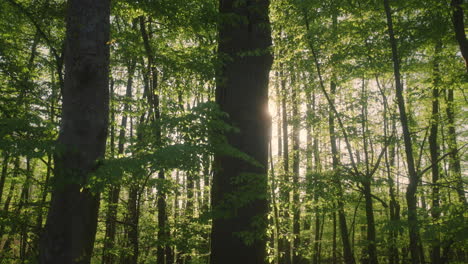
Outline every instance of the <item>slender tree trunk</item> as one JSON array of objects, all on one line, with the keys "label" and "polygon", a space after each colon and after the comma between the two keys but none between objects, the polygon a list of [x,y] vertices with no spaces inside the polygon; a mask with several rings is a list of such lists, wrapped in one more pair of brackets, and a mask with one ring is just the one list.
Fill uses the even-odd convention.
[{"label": "slender tree trunk", "polygon": [[9,157],[9,153],[6,151],[4,151],[3,154],[2,168],[1,172],[0,181],[0,202],[2,201],[3,191],[6,179],[8,172]]},{"label": "slender tree trunk", "polygon": [[280,74],[279,74],[281,82],[281,101],[282,123],[282,141],[283,151],[282,155],[283,159],[283,184],[281,185],[280,200],[284,205],[281,213],[281,217],[285,223],[282,225],[286,228],[286,233],[280,238],[279,247],[280,252],[284,252],[284,254],[281,254],[281,258],[280,263],[291,264],[291,244],[288,238],[290,230],[290,216],[289,212],[290,202],[290,198],[289,167],[289,133],[288,124],[287,97],[288,93],[286,85],[286,78],[284,75],[284,70],[282,65],[280,65]]},{"label": "slender tree trunk", "polygon": [[332,214],[333,227],[332,242],[332,264],[336,264],[338,260],[337,257],[337,219],[336,215],[337,216],[335,211],[333,211]]},{"label": "slender tree trunk", "polygon": [[280,85],[281,81],[280,76],[282,77],[279,71],[275,72],[276,81],[274,87],[275,87],[276,101],[277,119],[278,117],[277,124],[277,139],[278,157],[282,156],[283,149],[282,142],[282,122],[281,117],[282,111],[281,113],[282,101],[282,97],[283,99],[282,93],[280,90]]},{"label": "slender tree trunk", "polygon": [[[162,144],[162,136],[159,122],[161,118],[160,111],[160,99],[158,94],[156,94],[156,90],[158,82],[158,78],[155,65],[154,52],[150,43],[151,37],[151,32],[145,27],[145,18],[140,16],[140,29],[148,62],[149,84],[148,103],[153,107],[154,121],[156,121],[156,145],[161,148]],[[167,225],[167,214],[166,191],[161,184],[158,188],[157,209],[158,207],[158,237],[163,243],[158,244],[157,255],[157,259],[158,263],[169,263],[173,258],[172,250],[168,242],[170,238],[170,231]],[[165,182],[165,171],[161,169],[158,174],[159,183]]]},{"label": "slender tree trunk", "polygon": [[397,43],[394,35],[392,18],[389,0],[384,0],[385,14],[386,12],[388,32],[390,39],[390,44],[392,51],[392,56],[394,71],[397,104],[399,109],[400,119],[404,141],[407,165],[408,169],[409,183],[407,188],[406,197],[408,209],[408,225],[410,244],[409,248],[411,255],[411,264],[420,264],[421,257],[419,250],[419,241],[420,243],[417,209],[417,199],[416,194],[419,178],[415,168],[411,136],[408,123],[408,117],[406,113],[404,97],[403,96],[403,88],[400,76],[400,65],[397,47]]},{"label": "slender tree trunk", "polygon": [[439,155],[438,130],[438,123],[440,122],[439,113],[440,76],[439,58],[442,47],[442,43],[439,41],[436,45],[435,50],[435,54],[433,70],[432,104],[432,111],[430,123],[430,133],[429,138],[430,154],[432,166],[432,202],[431,215],[436,229],[432,240],[431,259],[433,264],[439,264],[441,260],[440,233],[438,229],[439,225],[438,223],[440,216],[440,198],[438,182],[440,177]]},{"label": "slender tree trunk", "polygon": [[[7,215],[10,209],[10,204],[14,194],[14,192],[16,185],[16,181],[12,181],[10,184],[10,187],[8,191],[7,197],[5,200],[3,208],[3,213]],[[12,179],[16,179],[18,177],[19,171],[19,156],[18,156],[14,159],[13,163],[14,165],[12,173]],[[0,239],[2,239],[5,233],[5,226],[2,222],[0,225]],[[6,251],[2,249],[5,247],[1,248],[0,247],[0,252],[4,251]]]},{"label": "slender tree trunk", "polygon": [[292,158],[293,176],[292,197],[293,201],[292,205],[293,217],[292,221],[293,223],[293,232],[292,255],[292,264],[298,264],[303,259],[299,253],[300,239],[300,201],[299,184],[300,156],[300,151],[299,147],[300,139],[300,119],[298,106],[299,104],[297,95],[297,91],[298,87],[295,87],[295,74],[293,71],[292,88],[292,119],[293,125],[292,123],[293,156]]},{"label": "slender tree trunk", "polygon": [[[344,259],[346,264],[355,264],[355,260],[349,240],[349,234],[344,210],[343,193],[341,182],[339,175],[339,166],[340,162],[338,149],[336,141],[335,123],[335,119],[333,111],[329,111],[329,127],[331,148],[332,158],[332,163],[335,175],[333,180],[338,195],[337,199],[338,219],[340,228],[340,232],[343,245],[343,251]],[[332,81],[330,86],[331,102],[334,105],[334,99],[336,92],[336,85],[334,81]]]},{"label": "slender tree trunk", "polygon": [[[389,264],[400,263],[399,251],[396,245],[398,238],[399,231],[396,228],[400,220],[399,212],[400,210],[400,205],[398,200],[396,196],[395,187],[395,181],[393,175],[392,175],[395,164],[395,144],[392,140],[384,154],[387,176],[390,200],[389,207],[390,220],[389,241],[388,253],[389,257]],[[378,78],[375,79],[382,95],[383,100],[383,104],[384,136],[387,140],[389,137],[388,133],[389,127],[388,123],[389,119],[388,113],[389,111],[388,100],[385,92],[380,85]],[[392,114],[390,114],[390,120],[392,124],[392,133],[394,136],[396,130],[395,125],[395,121]]]},{"label": "slender tree trunk", "polygon": [[378,264],[377,258],[376,237],[375,223],[373,211],[373,205],[371,189],[371,183],[369,179],[363,182],[363,190],[365,201],[365,207],[367,227],[367,239],[368,247],[367,245],[368,262],[366,263],[373,264]]},{"label": "slender tree trunk", "polygon": [[[229,122],[239,128],[239,133],[227,133],[226,137],[229,144],[250,156],[258,162],[257,166],[234,157],[219,154],[215,154],[215,174],[213,178],[212,199],[212,206],[214,214],[211,238],[211,264],[257,264],[266,263],[266,231],[268,206],[267,201],[267,172],[269,132],[271,128],[271,117],[266,114],[265,110],[268,104],[268,85],[269,73],[272,62],[272,57],[267,50],[271,43],[268,14],[269,0],[249,1],[239,6],[235,0],[220,0],[219,8],[221,15],[235,14],[244,18],[247,23],[235,24],[224,21],[219,26],[219,40],[218,53],[223,59],[227,54],[230,58],[217,73],[217,81],[216,100],[222,111],[229,114]],[[247,201],[239,203],[237,199],[233,200],[229,197],[248,197]],[[257,55],[238,55],[252,52],[256,51]]]},{"label": "slender tree trunk", "polygon": [[372,149],[373,148],[368,145],[372,146],[372,142],[368,138],[369,131],[368,126],[368,114],[367,97],[365,81],[363,78],[362,83],[361,106],[361,117],[362,139],[364,151],[365,165],[365,173],[361,182],[363,187],[363,191],[365,202],[366,221],[367,227],[367,263],[372,264],[378,264],[377,255],[376,235],[374,214],[373,203],[372,191],[371,187],[373,175],[373,173],[371,170],[371,161],[369,157],[369,154]]},{"label": "slender tree trunk", "polygon": [[456,182],[456,189],[458,196],[459,201],[466,206],[467,202],[465,194],[465,189],[462,177],[461,166],[461,162],[460,155],[458,150],[457,137],[457,133],[455,128],[456,124],[455,121],[454,92],[453,88],[449,88],[445,91],[447,92],[446,101],[446,107],[448,138],[448,148],[450,155],[450,169]]},{"label": "slender tree trunk", "polygon": [[273,213],[273,217],[274,233],[273,231],[274,238],[273,242],[274,258],[274,263],[276,264],[280,264],[279,237],[280,232],[279,221],[279,217],[280,219],[277,201],[276,190],[277,183],[276,180],[276,176],[274,168],[273,158],[271,144],[271,139],[270,141],[270,153],[269,151],[270,159],[270,165],[271,187],[271,201],[272,199],[271,205]]},{"label": "slender tree trunk", "polygon": [[[29,207],[31,200],[31,191],[33,176],[33,172],[34,168],[31,163],[31,158],[26,156],[26,179],[24,184],[22,190],[20,198],[20,204],[17,209],[17,215],[21,215],[21,209],[25,207]],[[24,263],[26,260],[28,248],[29,230],[28,225],[29,227],[29,222],[23,222],[20,228],[20,257],[21,263]],[[24,213],[27,214],[27,208]]]},{"label": "slender tree trunk", "polygon": [[[16,183],[17,182],[13,181],[10,186],[8,194],[4,204],[3,211],[4,214],[8,215],[10,209],[10,205],[12,198],[13,200],[14,192],[16,187]],[[12,240],[12,236],[7,236],[5,241],[0,249],[0,258],[4,258],[6,253],[11,250],[10,249],[10,245]],[[12,178],[15,179],[18,177],[20,168],[20,161],[19,156],[17,156],[14,161],[14,167],[13,171]],[[4,234],[9,234],[5,232],[5,224],[1,224],[0,227],[0,239],[3,239]],[[12,231],[8,232],[11,233],[15,233]]]},{"label": "slender tree trunk", "polygon": [[109,38],[110,0],[68,0],[65,62],[66,68],[65,84],[63,96],[61,131],[58,140],[58,145],[54,160],[55,164],[55,176],[50,208],[45,229],[41,239],[39,263],[49,264],[78,263],[89,263],[92,253],[96,231],[99,202],[99,194],[89,190],[86,186],[89,178],[89,174],[98,168],[101,160],[104,156],[108,124],[109,102],[108,88],[109,47],[108,42]]},{"label": "slender tree trunk", "polygon": [[[102,261],[103,264],[112,264],[116,262],[115,255],[110,252],[114,247],[117,224],[117,211],[121,188],[120,184],[116,184],[111,186],[109,190],[108,205],[106,216],[106,228],[104,240],[104,245]],[[135,70],[136,64],[135,60],[131,60],[127,68],[127,80],[125,97],[127,101],[125,101],[123,108],[123,115],[121,120],[120,129],[118,137],[117,150],[118,156],[123,155],[125,147],[126,135],[126,130],[128,118],[127,113],[129,111],[130,107],[128,100],[132,98],[133,77]]]}]

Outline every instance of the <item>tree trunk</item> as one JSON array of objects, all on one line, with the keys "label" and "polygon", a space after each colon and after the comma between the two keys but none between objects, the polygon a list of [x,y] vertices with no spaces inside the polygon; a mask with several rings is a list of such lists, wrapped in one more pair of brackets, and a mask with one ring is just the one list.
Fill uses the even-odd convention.
[{"label": "tree trunk", "polygon": [[367,227],[367,263],[372,264],[378,264],[377,255],[376,235],[372,193],[371,184],[372,184],[373,172],[370,167],[372,166],[371,161],[369,157],[369,153],[372,148],[372,143],[368,137],[369,132],[368,125],[368,112],[367,97],[365,81],[363,78],[362,83],[361,106],[361,117],[362,139],[364,151],[365,165],[365,173],[362,181],[363,191],[365,202],[366,221]]},{"label": "tree trunk", "polygon": [[[244,18],[246,23],[233,25],[225,20],[219,26],[219,40],[218,53],[222,59],[227,55],[231,58],[223,64],[217,75],[217,81],[216,100],[222,110],[229,115],[229,122],[239,129],[239,133],[229,132],[225,135],[229,144],[250,156],[260,164],[256,165],[231,156],[219,154],[215,154],[215,173],[213,178],[212,199],[212,206],[214,215],[211,239],[211,264],[236,264],[240,263],[249,264],[257,264],[266,263],[266,231],[268,206],[267,201],[267,171],[269,132],[271,128],[271,119],[266,112],[268,101],[268,85],[269,73],[272,62],[272,57],[267,50],[271,43],[268,14],[269,0],[249,1],[241,5],[233,0],[220,0],[220,14],[225,15],[235,14]],[[246,55],[254,51],[257,55]]]},{"label": "tree trunk", "polygon": [[465,31],[464,20],[464,13],[462,3],[463,5],[463,0],[452,0],[451,2],[451,6],[453,10],[452,19],[453,24],[454,26],[455,36],[460,48],[460,50],[465,61],[465,64],[466,70],[468,73],[468,41],[466,37]]},{"label": "tree trunk", "polygon": [[99,194],[92,191],[86,187],[90,173],[97,170],[104,156],[108,124],[109,102],[108,88],[109,80],[108,74],[109,62],[109,36],[110,0],[69,0],[68,4],[65,61],[66,73],[63,97],[61,130],[58,140],[58,145],[54,160],[55,164],[55,176],[50,208],[45,229],[41,239],[39,263],[49,264],[76,263],[89,263],[92,254],[97,224],[97,219],[99,204]]},{"label": "tree trunk", "polygon": [[281,211],[281,217],[285,223],[283,225],[286,229],[286,234],[280,238],[279,244],[279,248],[280,252],[284,252],[284,254],[280,254],[281,258],[280,263],[291,264],[291,244],[287,236],[289,236],[290,220],[289,208],[290,206],[290,195],[289,172],[289,140],[288,119],[287,102],[286,104],[288,94],[286,84],[286,77],[284,76],[284,72],[282,64],[280,65],[281,95],[282,128],[283,164],[283,184],[281,184],[280,198],[280,202],[285,203]]},{"label": "tree trunk", "polygon": [[[338,195],[337,200],[338,218],[340,230],[341,237],[343,245],[343,250],[344,260],[346,264],[355,264],[355,260],[349,240],[349,234],[344,209],[343,192],[340,178],[339,177],[339,166],[340,162],[339,158],[339,154],[336,141],[335,124],[335,119],[333,111],[329,111],[329,122],[330,142],[331,146],[332,162],[334,173],[334,177],[333,181]],[[330,103],[334,106],[334,99],[336,92],[336,85],[333,80],[330,85],[331,102]]]},{"label": "tree trunk", "polygon": [[[102,261],[103,264],[111,264],[115,263],[115,255],[109,252],[114,247],[117,223],[117,211],[121,188],[120,184],[116,184],[111,186],[109,190],[108,205],[106,217],[106,228],[104,240],[104,245]],[[117,150],[117,154],[120,156],[124,154],[124,150],[126,138],[126,130],[128,118],[127,113],[129,111],[130,107],[128,100],[132,99],[132,94],[133,80],[136,64],[135,60],[131,60],[127,66],[127,80],[125,96],[126,100],[123,107],[123,115],[121,120],[120,129],[118,137]]]},{"label": "tree trunk", "polygon": [[299,147],[300,141],[300,126],[299,105],[297,94],[298,87],[295,86],[295,74],[297,73],[292,72],[293,77],[292,82],[292,124],[293,156],[292,158],[293,176],[292,197],[293,201],[292,205],[293,217],[292,221],[293,223],[293,227],[292,260],[292,264],[298,264],[302,259],[298,251],[300,244],[300,200],[299,185],[300,157],[300,151]]},{"label": "tree trunk", "polygon": [[[388,251],[389,259],[389,264],[400,263],[400,259],[398,247],[396,245],[398,238],[399,231],[396,228],[400,220],[399,212],[400,210],[400,205],[397,199],[395,191],[395,182],[394,178],[392,174],[392,169],[395,165],[395,144],[392,140],[384,154],[387,176],[390,200],[389,205],[390,222],[389,239]],[[384,132],[384,136],[387,140],[389,137],[388,132],[389,128],[388,119],[389,119],[388,114],[389,111],[388,100],[384,90],[383,90],[377,77],[376,76],[376,81],[381,93],[383,100],[383,109]],[[395,125],[395,121],[392,114],[390,114],[390,119],[392,126],[392,135],[394,135],[396,131]]]},{"label": "tree trunk", "polygon": [[454,95],[454,91],[452,87],[445,91],[447,92],[446,103],[446,109],[448,132],[448,148],[450,155],[450,169],[456,182],[456,189],[458,196],[459,201],[463,204],[467,204],[464,185],[462,177],[460,156],[457,143],[457,133],[455,128],[456,124],[455,125]]},{"label": "tree trunk", "polygon": [[441,260],[440,233],[438,229],[439,228],[440,208],[440,199],[438,182],[440,177],[439,154],[438,131],[438,123],[440,122],[439,113],[440,76],[439,58],[442,47],[442,43],[439,41],[436,45],[435,50],[435,54],[433,70],[432,104],[432,112],[430,122],[430,130],[429,141],[430,153],[432,168],[431,167],[432,175],[432,203],[431,214],[434,224],[435,232],[432,241],[431,259],[433,264],[439,264]]},{"label": "tree trunk", "polygon": [[5,151],[3,153],[2,169],[0,179],[0,202],[2,201],[3,191],[7,175],[8,171],[9,157],[9,153]]},{"label": "tree trunk", "polygon": [[419,264],[420,262],[419,246],[418,245],[420,240],[419,233],[417,210],[417,201],[416,194],[419,178],[415,168],[411,135],[409,130],[408,119],[406,112],[403,94],[403,89],[400,76],[400,68],[397,47],[397,43],[394,35],[392,18],[389,0],[384,0],[385,14],[386,12],[388,30],[392,52],[392,56],[394,71],[396,94],[397,103],[399,110],[401,126],[402,126],[405,149],[409,178],[409,183],[407,188],[406,197],[408,209],[408,225],[410,244],[409,248],[411,255],[411,264]]}]

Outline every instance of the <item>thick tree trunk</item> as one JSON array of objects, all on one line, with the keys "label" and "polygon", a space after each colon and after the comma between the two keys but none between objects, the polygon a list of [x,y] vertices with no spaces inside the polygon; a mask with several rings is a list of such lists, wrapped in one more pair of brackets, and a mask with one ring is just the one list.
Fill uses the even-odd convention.
[{"label": "thick tree trunk", "polygon": [[407,188],[406,197],[408,209],[408,225],[410,244],[409,248],[411,255],[411,264],[419,264],[421,258],[418,245],[420,241],[417,211],[417,201],[416,192],[419,181],[419,177],[416,171],[414,160],[411,135],[409,129],[408,118],[406,112],[403,94],[403,89],[401,81],[399,60],[396,40],[394,35],[392,18],[389,0],[384,0],[384,4],[387,20],[387,24],[390,41],[394,71],[396,93],[397,103],[399,110],[401,126],[402,126],[405,149],[409,178],[409,183]]},{"label": "thick tree trunk", "polygon": [[[268,145],[271,126],[271,119],[266,111],[268,103],[268,85],[269,73],[272,62],[272,57],[267,50],[271,43],[268,14],[269,0],[248,1],[239,5],[238,1],[230,0],[220,0],[220,14],[225,15],[237,14],[243,18],[241,24],[233,24],[225,19],[219,26],[219,42],[218,51],[221,59],[227,55],[231,58],[225,62],[217,74],[217,81],[216,100],[222,110],[230,115],[228,121],[239,129],[238,133],[230,132],[226,135],[229,144],[255,159],[260,164],[256,165],[231,156],[219,154],[215,155],[215,172],[213,180],[212,197],[212,206],[214,214],[211,238],[211,264],[257,264],[266,263],[266,232],[268,206],[267,201],[267,177]],[[251,55],[254,50],[257,55]]]},{"label": "thick tree trunk", "polygon": [[99,195],[85,187],[89,179],[89,174],[98,168],[101,160],[104,156],[108,125],[109,103],[108,87],[109,81],[108,73],[109,65],[109,32],[110,0],[69,0],[68,6],[65,61],[66,71],[63,99],[61,127],[55,159],[55,174],[51,204],[45,229],[41,239],[39,263],[49,264],[78,263],[89,263],[93,248],[96,230],[99,204]]}]

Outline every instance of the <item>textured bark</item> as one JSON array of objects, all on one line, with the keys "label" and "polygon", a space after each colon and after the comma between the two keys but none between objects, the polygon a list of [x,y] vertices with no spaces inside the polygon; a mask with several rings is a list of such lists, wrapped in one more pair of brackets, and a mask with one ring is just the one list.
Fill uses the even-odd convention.
[{"label": "textured bark", "polygon": [[410,243],[409,248],[411,255],[411,264],[419,264],[421,258],[418,245],[420,241],[417,212],[417,202],[416,193],[419,180],[419,177],[416,171],[414,160],[411,135],[409,130],[408,117],[406,113],[404,97],[403,96],[403,87],[401,82],[400,67],[396,40],[394,35],[392,18],[390,5],[389,4],[389,0],[384,0],[384,4],[387,21],[388,32],[390,39],[390,44],[392,52],[392,57],[394,72],[396,94],[397,104],[399,109],[399,113],[403,134],[406,157],[406,161],[408,169],[409,182],[406,193],[406,197],[408,209],[408,227]]},{"label": "textured bark", "polygon": [[78,263],[89,263],[93,248],[96,230],[99,201],[99,194],[93,192],[85,187],[89,179],[89,175],[99,167],[100,161],[104,156],[108,125],[109,103],[108,87],[109,81],[108,75],[109,63],[109,32],[110,0],[70,0],[68,4],[65,61],[65,82],[63,97],[61,128],[54,160],[55,164],[55,175],[50,208],[44,232],[41,239],[39,263],[49,264]]},{"label": "textured bark", "polygon": [[219,43],[218,50],[220,57],[229,56],[217,73],[217,81],[216,100],[222,110],[229,115],[228,121],[239,129],[239,133],[229,132],[225,135],[229,144],[250,156],[258,162],[260,167],[251,163],[228,155],[215,154],[215,173],[213,178],[212,199],[212,207],[214,211],[211,239],[211,264],[236,264],[240,263],[249,264],[257,264],[266,263],[266,231],[268,206],[267,201],[267,169],[269,133],[271,126],[271,119],[266,111],[268,103],[268,81],[272,58],[267,49],[271,44],[271,40],[268,15],[269,1],[263,0],[242,2],[231,0],[220,0],[220,11],[221,15],[234,14],[242,17],[241,22],[233,24],[225,19],[219,26]]}]

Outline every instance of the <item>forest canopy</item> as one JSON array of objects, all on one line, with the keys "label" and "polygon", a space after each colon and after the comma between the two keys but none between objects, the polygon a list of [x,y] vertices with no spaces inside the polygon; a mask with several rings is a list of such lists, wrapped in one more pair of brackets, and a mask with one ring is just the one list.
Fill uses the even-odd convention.
[{"label": "forest canopy", "polygon": [[468,57],[467,22],[468,2],[461,0],[130,0],[0,0],[0,263],[74,263],[239,264],[399,263],[424,264],[466,263],[468,259],[467,190]]}]

